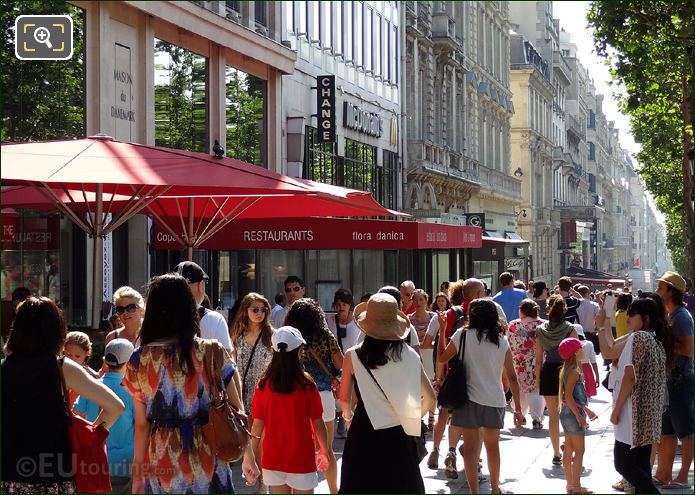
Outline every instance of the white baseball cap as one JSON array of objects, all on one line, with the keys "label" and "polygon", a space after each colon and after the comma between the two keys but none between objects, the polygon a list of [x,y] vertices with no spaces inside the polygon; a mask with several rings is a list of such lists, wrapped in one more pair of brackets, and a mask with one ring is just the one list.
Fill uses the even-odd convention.
[{"label": "white baseball cap", "polygon": [[276,352],[280,352],[280,344],[286,344],[282,347],[287,351],[293,351],[306,343],[299,330],[291,326],[284,326],[277,329],[273,334],[271,339],[272,347]]},{"label": "white baseball cap", "polygon": [[134,346],[129,340],[121,338],[112,339],[105,347],[104,352],[104,360],[106,364],[114,367],[119,366],[129,361],[130,358],[134,351]]},{"label": "white baseball cap", "polygon": [[578,335],[585,337],[585,332],[582,325],[580,324],[573,324],[573,326],[575,329]]}]

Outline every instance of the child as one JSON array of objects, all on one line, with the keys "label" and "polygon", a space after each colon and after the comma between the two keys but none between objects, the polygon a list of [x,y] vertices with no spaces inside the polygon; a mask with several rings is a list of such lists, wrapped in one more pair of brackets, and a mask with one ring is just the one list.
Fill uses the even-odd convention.
[{"label": "child", "polygon": [[[85,333],[77,331],[72,331],[67,334],[64,346],[64,355],[84,368],[92,378],[98,378],[97,373],[88,366],[92,351],[92,344],[88,335]],[[69,390],[69,404],[71,409],[78,395],[73,390]]]},{"label": "child", "polygon": [[[317,468],[323,472],[328,468],[327,451],[329,447],[326,427],[322,418],[323,408],[317,386],[303,368],[299,359],[299,348],[306,343],[299,331],[290,325],[278,329],[271,337],[273,352],[272,360],[257,386],[252,402],[254,421],[252,428],[252,450],[257,451],[260,437],[264,433],[261,465],[263,482],[271,487],[271,493],[311,493],[318,484]],[[320,446],[319,454],[315,454],[314,432]]]},{"label": "child", "polygon": [[[132,395],[121,383],[124,377],[124,370],[134,350],[132,343],[126,339],[117,338],[110,341],[106,346],[104,352],[104,361],[108,369],[104,376],[99,380],[119,397],[125,406],[125,410],[111,428],[107,440],[107,450],[112,488],[112,493],[131,493],[130,467],[133,459],[135,415]],[[89,421],[94,422],[101,411],[97,405],[83,397],[78,397],[74,407],[77,413],[81,413]]]},{"label": "child", "polygon": [[564,361],[560,375],[559,403],[561,402],[560,420],[565,434],[565,443],[563,463],[567,484],[567,493],[580,494],[589,494],[593,492],[581,486],[580,479],[585,446],[584,437],[587,424],[586,417],[593,419],[597,416],[587,407],[586,391],[583,383],[580,364],[583,358],[583,347],[581,341],[571,337],[563,340],[558,347],[559,353]]}]

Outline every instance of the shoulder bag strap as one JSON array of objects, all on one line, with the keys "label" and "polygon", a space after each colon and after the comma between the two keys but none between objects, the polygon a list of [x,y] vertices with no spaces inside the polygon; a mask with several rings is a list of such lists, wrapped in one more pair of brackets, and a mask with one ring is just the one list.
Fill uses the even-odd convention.
[{"label": "shoulder bag strap", "polygon": [[61,390],[66,413],[69,418],[71,414],[69,404],[69,393],[68,388],[65,381],[63,369],[62,369],[65,357],[63,356],[57,359],[57,363],[59,378],[60,378]]},{"label": "shoulder bag strap", "polygon": [[378,382],[370,369],[366,366],[364,362],[356,351],[355,350],[355,355],[356,355],[358,359],[376,384],[388,402],[388,397],[385,393],[383,389]]},{"label": "shoulder bag strap", "polygon": [[467,330],[463,331],[463,329],[461,333],[461,338],[459,347],[458,358],[462,363],[464,358],[465,353],[466,335]]},{"label": "shoulder bag strap", "polygon": [[[246,391],[246,380],[249,369],[257,347],[261,339],[262,329],[257,337],[254,344],[250,354],[249,359],[247,363],[243,374],[242,385],[242,391]],[[242,335],[242,339],[244,338]]]}]

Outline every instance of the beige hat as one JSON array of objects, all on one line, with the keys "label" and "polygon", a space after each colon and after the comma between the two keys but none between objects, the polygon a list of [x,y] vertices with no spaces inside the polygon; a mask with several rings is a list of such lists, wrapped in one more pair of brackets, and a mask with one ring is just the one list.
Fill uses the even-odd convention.
[{"label": "beige hat", "polygon": [[366,335],[379,340],[389,340],[394,341],[404,339],[409,334],[409,322],[405,314],[399,310],[397,301],[393,296],[383,293],[378,293],[371,296],[367,302],[361,303],[354,308],[354,317],[359,327]]},{"label": "beige hat", "polygon": [[657,280],[663,281],[677,290],[682,293],[686,293],[686,283],[684,279],[678,273],[671,271],[666,271],[662,277]]}]

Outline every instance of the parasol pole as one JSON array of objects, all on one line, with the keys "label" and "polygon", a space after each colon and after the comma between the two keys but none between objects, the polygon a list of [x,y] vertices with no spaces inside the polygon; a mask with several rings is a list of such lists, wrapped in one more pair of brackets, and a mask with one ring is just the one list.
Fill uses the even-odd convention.
[{"label": "parasol pole", "polygon": [[192,262],[193,254],[193,247],[194,239],[192,238],[194,235],[193,231],[194,227],[194,200],[191,196],[188,199],[188,230],[186,238],[187,248],[187,260]]},{"label": "parasol pole", "polygon": [[96,189],[96,207],[94,215],[93,248],[93,285],[92,316],[92,322],[93,328],[98,328],[100,322],[103,296],[103,238],[102,234],[103,228],[103,221],[102,217],[103,207],[103,184],[97,184]]}]

